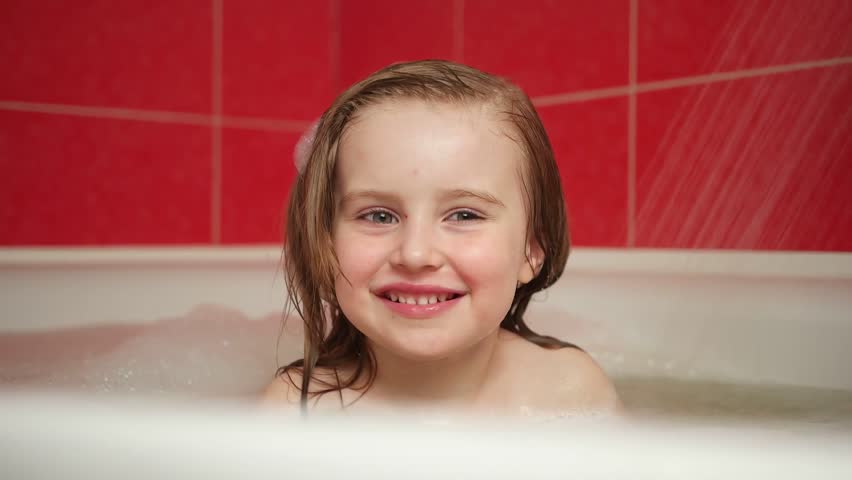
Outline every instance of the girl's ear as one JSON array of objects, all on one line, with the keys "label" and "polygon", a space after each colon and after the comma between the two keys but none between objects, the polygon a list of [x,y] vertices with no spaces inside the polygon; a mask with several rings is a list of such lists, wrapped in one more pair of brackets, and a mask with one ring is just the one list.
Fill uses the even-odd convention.
[{"label": "girl's ear", "polygon": [[527,244],[524,258],[519,270],[518,279],[519,286],[528,283],[533,280],[540,271],[542,267],[544,258],[544,253],[538,242],[534,239],[530,239]]}]

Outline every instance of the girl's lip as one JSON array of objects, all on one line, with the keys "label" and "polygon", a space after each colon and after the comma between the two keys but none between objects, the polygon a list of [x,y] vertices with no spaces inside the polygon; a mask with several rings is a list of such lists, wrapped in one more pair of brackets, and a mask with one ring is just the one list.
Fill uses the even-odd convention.
[{"label": "girl's lip", "polygon": [[458,303],[465,295],[460,295],[452,299],[432,304],[411,304],[395,302],[379,294],[378,298],[392,311],[406,318],[425,319],[439,315],[458,304]]}]

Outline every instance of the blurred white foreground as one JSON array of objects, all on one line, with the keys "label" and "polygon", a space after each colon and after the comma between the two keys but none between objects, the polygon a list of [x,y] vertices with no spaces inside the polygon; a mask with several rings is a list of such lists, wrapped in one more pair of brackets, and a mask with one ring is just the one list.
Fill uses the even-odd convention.
[{"label": "blurred white foreground", "polygon": [[95,402],[90,398],[12,395],[0,398],[0,459],[6,479],[84,478],[89,479],[279,479],[283,478],[408,479],[464,478],[469,479],[594,478],[616,479],[751,478],[850,478],[852,474],[852,444],[849,436],[808,434],[799,435],[748,425],[729,426],[647,424],[643,425],[610,425],[598,422],[565,420],[542,425],[511,422],[474,423],[451,420],[443,423],[372,418],[331,418],[303,420],[253,412],[245,408],[207,406],[190,408],[189,404],[143,404],[120,402]]}]

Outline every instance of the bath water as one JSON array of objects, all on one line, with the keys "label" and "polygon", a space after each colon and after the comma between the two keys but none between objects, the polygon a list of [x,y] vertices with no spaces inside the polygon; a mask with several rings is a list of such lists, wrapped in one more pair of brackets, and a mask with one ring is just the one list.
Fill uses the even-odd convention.
[{"label": "bath water", "polygon": [[[301,339],[297,319],[290,321],[282,331],[282,314],[251,318],[236,310],[212,305],[202,305],[185,315],[137,325],[108,325],[30,333],[0,333],[0,384],[5,388],[55,389],[90,392],[100,395],[119,394],[221,399],[252,399],[269,383],[277,367],[300,356]],[[634,352],[612,353],[617,346],[610,346],[605,353],[590,352],[611,375],[628,413],[643,417],[681,417],[700,421],[733,420],[799,428],[826,427],[852,433],[852,391],[835,390],[761,383],[747,384],[675,376],[667,359],[648,359]],[[659,363],[659,372],[648,376],[621,376],[625,362]]]}]

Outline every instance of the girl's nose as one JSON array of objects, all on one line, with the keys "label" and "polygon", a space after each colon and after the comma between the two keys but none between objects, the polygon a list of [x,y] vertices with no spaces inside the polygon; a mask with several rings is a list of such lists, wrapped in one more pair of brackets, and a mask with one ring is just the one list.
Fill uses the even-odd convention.
[{"label": "girl's nose", "polygon": [[391,261],[395,266],[409,270],[436,269],[443,263],[443,256],[438,245],[436,245],[434,233],[430,225],[426,222],[408,221],[400,233],[399,242],[392,257]]}]

